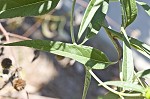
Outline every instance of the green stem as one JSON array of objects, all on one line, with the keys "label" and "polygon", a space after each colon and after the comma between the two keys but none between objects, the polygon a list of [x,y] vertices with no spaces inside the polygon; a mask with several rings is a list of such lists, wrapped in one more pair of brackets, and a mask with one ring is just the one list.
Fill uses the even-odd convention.
[{"label": "green stem", "polygon": [[80,45],[82,45],[89,40],[86,38],[85,38]]},{"label": "green stem", "polygon": [[118,95],[121,96],[135,97],[136,96],[143,96],[141,95],[143,94],[139,93],[132,94],[119,92],[111,88],[104,83],[94,74],[92,70],[89,70],[90,73],[98,83],[99,83],[105,88],[113,93]]},{"label": "green stem", "polygon": [[[141,84],[142,87],[146,88],[142,82],[139,77],[135,76],[140,84]],[[134,75],[136,75],[136,72],[134,70]]]},{"label": "green stem", "polygon": [[77,0],[73,0],[72,9],[71,13],[70,26],[70,31],[71,35],[72,43],[75,43],[74,31],[73,24],[73,20],[74,16],[73,18],[74,14],[74,9],[76,1]]}]

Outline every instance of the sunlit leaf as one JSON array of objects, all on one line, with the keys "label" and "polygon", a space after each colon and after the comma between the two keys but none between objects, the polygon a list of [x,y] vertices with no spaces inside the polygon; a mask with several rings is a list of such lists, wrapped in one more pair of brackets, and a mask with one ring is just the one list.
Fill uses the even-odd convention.
[{"label": "sunlit leaf", "polygon": [[84,89],[82,97],[82,99],[86,99],[86,97],[88,90],[91,80],[91,74],[89,72],[89,68],[87,67],[85,67],[85,78],[84,85]]},{"label": "sunlit leaf", "polygon": [[142,92],[146,91],[144,90],[146,89],[141,86],[136,84],[130,83],[132,82],[118,81],[106,81],[108,82],[103,82],[108,85],[124,88],[127,88],[133,91]]},{"label": "sunlit leaf", "polygon": [[147,14],[150,16],[150,7],[147,3],[138,1],[136,1],[136,3],[142,6]]},{"label": "sunlit leaf", "polygon": [[150,78],[150,69],[145,69],[147,70],[144,70],[137,72],[135,76],[138,77],[146,78]]},{"label": "sunlit leaf", "polygon": [[87,28],[86,34],[83,42],[87,41],[90,37],[91,38],[96,35],[99,31],[101,27],[101,25],[105,19],[106,13],[107,13],[109,4],[108,5],[108,0],[104,0],[101,4],[101,5],[97,10],[95,13],[95,14],[92,19]]},{"label": "sunlit leaf", "polygon": [[104,53],[97,49],[87,46],[71,44],[67,43],[51,41],[43,40],[27,40],[25,41],[16,42],[7,44],[3,45],[5,46],[24,46],[34,48],[40,50],[45,51],[62,56],[69,57],[67,58],[71,58],[85,65],[86,66],[87,66],[94,69],[103,69],[107,67],[108,67],[108,65],[116,63],[117,62],[110,62]]},{"label": "sunlit leaf", "polygon": [[132,46],[138,51],[145,56],[150,59],[150,46],[136,39],[132,38],[131,39],[130,41],[131,45]]},{"label": "sunlit leaf", "polygon": [[131,24],[135,19],[137,15],[137,8],[135,0],[120,0],[121,4],[122,12],[122,25],[124,28]]},{"label": "sunlit leaf", "polygon": [[[86,29],[90,23],[93,17],[97,17],[95,18],[99,17],[103,18],[105,13],[107,12],[107,7],[104,8],[106,9],[102,8],[107,5],[108,7],[108,0],[91,0],[88,6],[89,7],[87,7],[82,20],[79,30],[78,35],[78,41],[80,39]],[[96,22],[95,26],[96,25],[99,23],[96,23],[101,21],[101,20],[100,20]],[[92,30],[94,31],[94,29],[97,31],[96,27]],[[102,16],[99,16],[101,12]],[[93,21],[94,22],[95,22],[94,18]],[[99,25],[98,28],[99,29],[100,29]]]},{"label": "sunlit leaf", "polygon": [[122,65],[121,69],[122,67],[122,80],[125,81],[132,82],[133,78],[134,70],[133,58],[132,51],[130,46],[130,42],[126,33],[123,27],[121,27],[121,31],[123,35],[123,54]]},{"label": "sunlit leaf", "polygon": [[[128,36],[131,46],[144,55],[148,58],[150,59],[150,46],[136,39],[129,36]],[[105,29],[111,32],[112,36],[113,36],[121,40],[123,40],[123,35],[120,33],[106,27],[104,27]]]},{"label": "sunlit leaf", "polygon": [[59,1],[60,0],[0,0],[0,18],[8,18],[24,16],[34,16],[41,15],[47,13],[53,9],[55,8]]},{"label": "sunlit leaf", "polygon": [[119,42],[117,38],[115,38],[109,30],[105,29],[105,30],[107,34],[111,40],[118,53],[118,60],[120,60],[121,59],[123,55],[123,51],[122,47]]},{"label": "sunlit leaf", "polygon": [[[97,97],[99,98],[97,99],[122,99],[119,97],[120,96],[111,92],[109,92],[105,95]],[[144,99],[144,97],[140,96],[136,96],[132,97],[124,97],[124,99]]]},{"label": "sunlit leaf", "polygon": [[110,0],[110,2],[118,2],[120,0]]}]

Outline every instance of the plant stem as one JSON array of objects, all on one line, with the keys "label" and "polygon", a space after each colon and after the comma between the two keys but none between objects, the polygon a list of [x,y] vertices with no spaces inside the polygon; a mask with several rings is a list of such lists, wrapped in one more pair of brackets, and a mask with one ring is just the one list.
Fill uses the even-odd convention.
[{"label": "plant stem", "polygon": [[73,0],[72,9],[71,13],[70,26],[70,31],[71,35],[72,43],[75,43],[74,30],[73,26],[73,22],[74,16],[73,18],[74,14],[74,9],[76,1],[77,0]]},{"label": "plant stem", "polygon": [[28,37],[38,29],[41,25],[41,24],[43,21],[44,20],[40,19],[36,21],[36,23],[31,26],[22,36],[24,37]]},{"label": "plant stem", "polygon": [[15,34],[7,32],[8,34],[8,36],[17,38],[23,40],[32,40],[32,39],[25,37],[24,37],[20,35]]},{"label": "plant stem", "polygon": [[138,81],[141,85],[142,87],[146,88],[142,82],[139,77],[136,76],[136,72],[134,70],[134,74]]},{"label": "plant stem", "polygon": [[4,28],[0,22],[0,30],[6,38],[6,41],[9,41],[9,37],[7,32]]},{"label": "plant stem", "polygon": [[90,73],[98,83],[99,83],[105,88],[113,93],[118,95],[121,96],[135,97],[136,96],[143,96],[141,95],[143,94],[139,93],[132,94],[119,92],[111,88],[104,83],[94,74],[92,70],[89,70]]}]

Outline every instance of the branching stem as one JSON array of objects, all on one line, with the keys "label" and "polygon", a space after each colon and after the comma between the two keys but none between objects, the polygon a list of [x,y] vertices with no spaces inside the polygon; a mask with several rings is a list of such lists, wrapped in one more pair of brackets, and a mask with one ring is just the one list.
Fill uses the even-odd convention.
[{"label": "branching stem", "polygon": [[111,92],[120,96],[126,96],[131,97],[142,96],[142,94],[140,93],[131,93],[133,94],[119,92],[111,88],[104,83],[94,74],[92,70],[89,70],[90,74],[94,77],[95,80],[105,88]]}]

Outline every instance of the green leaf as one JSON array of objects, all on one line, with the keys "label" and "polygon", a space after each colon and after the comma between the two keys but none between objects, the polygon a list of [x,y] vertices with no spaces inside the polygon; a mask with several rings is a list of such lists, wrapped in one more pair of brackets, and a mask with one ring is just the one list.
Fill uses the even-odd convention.
[{"label": "green leaf", "polygon": [[[129,36],[128,36],[131,46],[144,55],[148,58],[150,59],[150,46],[136,39]],[[120,33],[108,28],[104,26],[103,27],[108,31],[110,31],[112,36],[121,40],[123,40],[123,34]]]},{"label": "green leaf", "polygon": [[147,70],[144,70],[137,72],[135,76],[137,77],[146,78],[150,78],[150,69],[145,69]]},{"label": "green leaf", "polygon": [[[92,19],[95,15],[99,8],[103,6],[104,0],[91,0],[88,6],[89,7],[87,7],[82,20],[79,30],[78,35],[78,41],[80,39],[83,33],[88,26]],[[108,2],[105,2],[105,6],[106,4]],[[105,10],[107,9],[102,9]]]},{"label": "green leaf", "polygon": [[126,33],[123,27],[121,27],[121,31],[123,35],[123,53],[122,68],[122,80],[125,81],[132,82],[133,78],[134,70],[133,58],[132,51],[130,46],[130,42]]},{"label": "green leaf", "polygon": [[74,59],[75,60],[91,68],[96,69],[103,69],[107,67],[108,67],[108,65],[116,63],[117,62],[110,62],[104,53],[97,49],[87,46],[71,44],[67,43],[51,41],[43,40],[27,40],[25,41],[16,42],[12,43],[4,44],[4,46],[24,46],[34,48],[40,50],[45,51],[62,56],[63,56]]},{"label": "green leaf", "polygon": [[[120,96],[111,92],[108,92],[107,94],[103,96],[99,96],[98,99],[122,99],[119,97]],[[140,96],[136,96],[132,97],[124,97],[124,99],[144,99],[144,97]]]},{"label": "green leaf", "polygon": [[[111,29],[111,26],[109,26],[107,20],[105,19],[103,23],[102,24],[102,25],[104,28],[108,36],[111,40],[113,44],[117,51],[118,55],[118,60],[122,59],[123,54],[123,50],[122,47],[119,42],[117,38],[113,36],[110,30],[108,30]],[[105,27],[106,27],[106,28],[105,29]],[[107,29],[107,28],[108,28],[108,29]]]},{"label": "green leaf", "polygon": [[89,68],[87,67],[85,67],[85,74],[86,72],[85,76],[84,87],[83,96],[82,94],[82,99],[86,99],[86,97],[90,83],[91,79],[91,74],[89,72]]},{"label": "green leaf", "polygon": [[133,97],[124,97],[124,99],[144,99],[144,97],[142,96],[137,96]]},{"label": "green leaf", "polygon": [[147,3],[143,2],[136,1],[136,3],[142,6],[147,14],[150,16],[150,7]]},{"label": "green leaf", "polygon": [[130,90],[140,92],[144,92],[145,90],[145,88],[139,85],[131,83],[132,82],[118,81],[108,81],[103,83],[107,84],[105,85],[109,85],[118,87],[130,89]]},{"label": "green leaf", "polygon": [[131,45],[132,46],[138,51],[142,54],[146,56],[146,57],[150,59],[150,46],[136,39],[132,38],[131,39],[130,41]]},{"label": "green leaf", "polygon": [[106,29],[105,30],[107,34],[111,40],[113,44],[117,51],[118,55],[118,60],[122,59],[122,58],[123,54],[122,56],[123,50],[117,38],[113,37],[111,33],[111,32]]},{"label": "green leaf", "polygon": [[120,0],[111,0],[108,2],[118,2]]},{"label": "green leaf", "polygon": [[60,0],[0,0],[0,19],[3,18],[7,18],[18,17],[22,16],[20,17],[29,16],[35,16],[44,14],[49,12],[50,11],[55,8],[59,1]]},{"label": "green leaf", "polygon": [[135,0],[120,0],[121,4],[122,12],[122,26],[125,28],[132,23],[135,19],[137,15],[137,8]]},{"label": "green leaf", "polygon": [[101,25],[105,19],[106,13],[107,13],[109,4],[108,5],[108,0],[104,0],[101,4],[101,5],[97,10],[95,13],[95,14],[92,19],[87,28],[86,34],[84,39],[83,42],[85,42],[90,38],[96,35],[96,33],[97,35],[101,27]]}]

